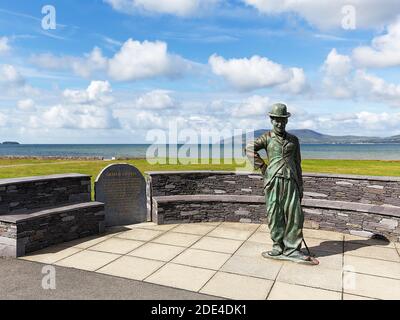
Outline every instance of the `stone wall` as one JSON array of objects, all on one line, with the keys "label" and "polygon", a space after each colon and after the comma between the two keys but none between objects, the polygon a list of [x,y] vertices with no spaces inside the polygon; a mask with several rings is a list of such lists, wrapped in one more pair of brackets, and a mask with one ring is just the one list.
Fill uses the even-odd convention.
[{"label": "stone wall", "polygon": [[[152,220],[161,224],[183,222],[218,221],[227,221],[261,223],[266,223],[266,218],[263,191],[263,180],[261,174],[211,171],[193,171],[189,172],[148,172],[148,182],[152,200],[151,211]],[[305,213],[305,227],[343,232],[362,236],[383,235],[394,241],[400,241],[400,178],[392,177],[380,177],[345,175],[317,174],[306,173],[303,175],[305,190],[305,194],[302,205]]]},{"label": "stone wall", "polygon": [[159,224],[189,223],[200,222],[211,222],[222,221],[252,223],[266,223],[265,206],[263,197],[257,196],[239,196],[226,195],[224,196],[183,196],[153,197],[153,221]]},{"label": "stone wall", "polygon": [[6,256],[17,257],[56,244],[91,235],[98,234],[104,230],[104,222],[105,216],[103,203],[90,201],[91,191],[91,177],[87,175],[75,174],[64,174],[45,176],[10,179],[0,179],[0,256]]},{"label": "stone wall", "polygon": [[91,193],[90,176],[78,174],[65,174],[61,175],[54,175],[38,177],[7,179],[0,179],[0,213],[1,215],[17,212],[23,212],[39,208],[90,201]]},{"label": "stone wall", "polygon": [[100,233],[104,228],[104,207],[102,203],[97,203],[93,202],[90,206],[71,206],[71,209],[62,213],[47,215],[34,219],[30,219],[17,223],[17,238],[26,240],[25,252],[31,252],[37,250],[56,244]]},{"label": "stone wall", "polygon": [[[263,195],[263,180],[261,174],[228,172],[220,171],[193,171],[189,172],[147,172],[151,183],[152,196],[186,195],[207,194]],[[400,206],[400,177],[384,177],[343,175],[304,173],[303,176],[304,184],[305,198],[311,198],[377,204],[387,204]]]},{"label": "stone wall", "polygon": [[249,195],[263,195],[263,182],[261,174],[239,173],[220,171],[194,171],[186,172],[148,172],[146,173],[151,181],[152,196],[186,195],[207,194],[226,194]]},{"label": "stone wall", "polygon": [[400,178],[396,177],[383,177],[344,175],[317,174],[305,173],[303,177],[305,191],[309,192],[309,196],[316,198],[372,204],[386,204],[400,206]]}]

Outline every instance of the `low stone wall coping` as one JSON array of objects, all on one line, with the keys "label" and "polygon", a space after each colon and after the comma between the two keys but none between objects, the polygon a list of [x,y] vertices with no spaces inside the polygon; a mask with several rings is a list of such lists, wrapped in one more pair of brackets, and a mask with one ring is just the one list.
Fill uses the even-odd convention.
[{"label": "low stone wall coping", "polygon": [[[328,177],[344,179],[359,180],[379,181],[396,182],[400,182],[400,177],[386,176],[378,176],[356,175],[341,174],[321,173],[315,173],[303,172],[303,177]],[[258,171],[252,172],[248,171],[244,172],[238,171],[223,171],[201,170],[196,170],[192,171],[149,171],[144,173],[150,176],[155,175],[180,175],[201,174],[208,175],[206,174],[225,175],[261,175]]]},{"label": "low stone wall coping", "polygon": [[264,196],[248,196],[240,195],[242,196],[234,195],[175,195],[173,196],[157,196],[152,198],[159,203],[174,202],[221,202],[242,203],[264,203]]},{"label": "low stone wall coping", "polygon": [[[400,217],[400,207],[385,205],[375,205],[349,202],[314,199],[303,199],[302,206],[309,207],[327,209],[333,209],[347,211],[352,211],[376,214],[384,216]],[[242,203],[264,203],[265,201],[263,196],[226,195],[175,195],[173,196],[158,196],[153,198],[157,203],[180,202],[182,203],[187,202],[219,202]]]},{"label": "low stone wall coping", "polygon": [[195,170],[191,171],[146,171],[145,174],[150,175],[174,175],[172,174],[181,175],[192,174],[194,173],[199,174],[203,174],[208,175],[206,174],[227,175],[260,175],[260,173],[258,172],[242,171],[244,172],[238,171],[232,171],[214,170],[216,171],[210,170]]},{"label": "low stone wall coping", "polygon": [[65,212],[77,210],[85,208],[96,207],[100,207],[104,206],[104,203],[98,202],[92,201],[94,202],[87,202],[64,206],[59,207],[49,208],[28,213],[12,214],[4,215],[0,215],[0,221],[3,222],[13,223],[17,223],[34,219],[41,217],[48,216],[54,214],[59,214]]},{"label": "low stone wall coping", "polygon": [[313,173],[303,172],[303,176],[306,177],[327,177],[344,179],[359,180],[379,181],[392,182],[400,182],[400,177],[386,176],[378,176],[358,175],[340,174],[320,173]]},{"label": "low stone wall coping", "polygon": [[76,178],[81,178],[85,177],[89,178],[92,176],[88,175],[75,173],[70,173],[66,174],[58,174],[42,176],[36,176],[28,177],[16,178],[0,179],[0,186],[3,186],[11,184],[16,184],[27,183],[44,181],[51,180],[63,179]]}]

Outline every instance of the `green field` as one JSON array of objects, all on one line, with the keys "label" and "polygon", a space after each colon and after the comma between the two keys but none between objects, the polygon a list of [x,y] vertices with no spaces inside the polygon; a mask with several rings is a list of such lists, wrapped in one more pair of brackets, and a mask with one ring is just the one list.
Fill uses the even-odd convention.
[{"label": "green field", "polygon": [[[235,164],[208,164],[204,165],[200,164],[178,164],[154,165],[150,164],[144,159],[118,160],[113,161],[91,160],[66,160],[40,159],[19,159],[15,160],[9,159],[0,159],[0,178],[5,178],[42,175],[61,173],[77,173],[88,174],[96,177],[101,170],[106,166],[112,163],[129,163],[136,166],[141,172],[150,171],[179,170],[224,170],[233,171],[241,168]],[[364,175],[389,176],[400,176],[400,161],[357,160],[316,160],[306,159],[302,161],[303,172],[338,173]]]}]

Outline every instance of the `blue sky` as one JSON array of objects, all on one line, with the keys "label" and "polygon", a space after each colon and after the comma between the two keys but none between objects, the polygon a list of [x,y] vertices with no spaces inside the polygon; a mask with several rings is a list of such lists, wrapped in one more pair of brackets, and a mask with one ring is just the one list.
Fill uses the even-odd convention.
[{"label": "blue sky", "polygon": [[[30,1],[17,0],[0,2],[0,133],[3,140],[17,140],[24,143],[143,143],[151,130],[167,130],[171,123],[176,123],[179,129],[212,130],[256,129],[270,127],[266,113],[274,102],[286,102],[293,115],[289,123],[290,129],[306,128],[329,134],[346,134],[386,136],[400,134],[400,81],[398,77],[400,62],[400,6],[395,0],[373,1],[261,0],[98,0]],[[43,5],[53,5],[56,13],[56,30],[43,30]]]}]

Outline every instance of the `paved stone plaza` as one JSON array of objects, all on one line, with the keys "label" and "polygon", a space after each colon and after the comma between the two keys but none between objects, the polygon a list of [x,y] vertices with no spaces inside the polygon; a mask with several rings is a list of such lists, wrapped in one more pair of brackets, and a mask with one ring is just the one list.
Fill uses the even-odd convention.
[{"label": "paved stone plaza", "polygon": [[305,229],[304,234],[311,251],[315,253],[320,262],[320,266],[310,266],[261,258],[261,252],[271,248],[271,242],[266,225],[239,223],[210,223],[159,225],[152,223],[144,223],[121,227],[110,228],[105,235],[77,240],[41,250],[20,259],[77,269],[176,288],[230,299],[383,299],[400,299],[400,245],[333,232]]}]

